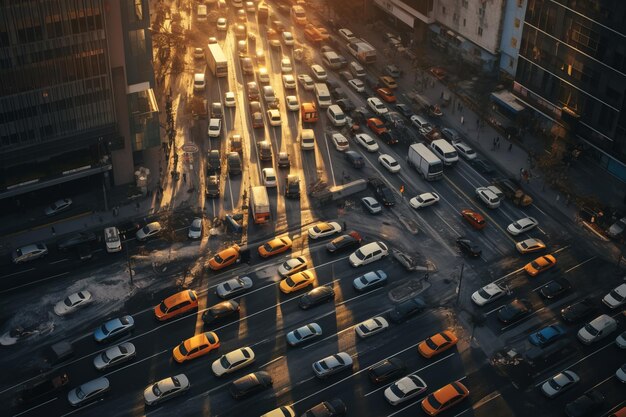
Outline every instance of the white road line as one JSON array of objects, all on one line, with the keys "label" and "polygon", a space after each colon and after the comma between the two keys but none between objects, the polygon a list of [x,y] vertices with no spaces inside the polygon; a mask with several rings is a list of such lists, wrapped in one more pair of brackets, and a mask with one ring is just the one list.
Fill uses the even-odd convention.
[{"label": "white road line", "polygon": [[259,368],[263,368],[270,365],[271,364],[285,357],[286,356],[282,355],[260,366],[259,367]]},{"label": "white road line", "polygon": [[52,265],[68,261],[70,260],[67,258],[63,258],[65,259],[62,259],[48,263],[51,265]]},{"label": "white road line", "polygon": [[597,257],[598,256],[594,256],[572,267],[565,271],[565,273],[568,273],[573,270],[589,262]]},{"label": "white road line", "polygon": [[0,279],[2,279],[10,277],[14,275],[22,274],[28,272],[36,270],[34,269],[36,268],[31,268],[29,269],[28,269],[16,272],[0,277]]},{"label": "white road line", "polygon": [[614,373],[611,373],[609,376],[595,385],[585,392],[588,392],[598,387],[608,381],[616,377]]},{"label": "white road line", "polygon": [[56,397],[54,398],[49,400],[33,407],[29,409],[14,415],[13,417],[17,417],[24,414],[28,413],[36,409],[52,402],[58,399],[58,397]]},{"label": "white road line", "polygon": [[21,288],[35,284],[42,282],[59,277],[64,275],[68,275],[69,273],[70,272],[65,272],[60,274],[54,275],[49,277],[34,281],[24,284],[17,286],[1,291],[0,290],[0,294],[1,294],[13,291],[17,289]]},{"label": "white road line", "polygon": [[60,417],[65,417],[86,409],[87,408],[97,404],[105,400],[103,399],[105,398],[101,398],[89,404],[88,404],[75,409],[74,410],[63,415]]},{"label": "white road line", "polygon": [[534,292],[551,283],[555,281],[553,280],[551,280],[546,283],[539,286],[533,289],[532,292]]}]

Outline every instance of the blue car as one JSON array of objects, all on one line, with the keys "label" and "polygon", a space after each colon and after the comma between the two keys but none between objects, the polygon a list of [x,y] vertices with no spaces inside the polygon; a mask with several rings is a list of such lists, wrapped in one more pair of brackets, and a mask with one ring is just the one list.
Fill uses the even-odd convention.
[{"label": "blue car", "polygon": [[129,315],[111,320],[103,324],[94,331],[94,337],[96,341],[100,343],[107,342],[120,336],[128,333],[134,328],[134,320],[132,316]]},{"label": "blue car", "polygon": [[530,343],[536,346],[541,347],[545,347],[559,339],[566,334],[566,330],[563,326],[557,325],[550,325],[528,336]]}]

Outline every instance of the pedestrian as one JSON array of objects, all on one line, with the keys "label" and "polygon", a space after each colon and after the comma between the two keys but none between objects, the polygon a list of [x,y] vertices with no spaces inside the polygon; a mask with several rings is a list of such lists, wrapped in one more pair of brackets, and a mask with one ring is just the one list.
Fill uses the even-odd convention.
[{"label": "pedestrian", "polygon": [[53,225],[51,228],[52,235],[54,236],[56,235],[56,231]]},{"label": "pedestrian", "polygon": [[512,147],[513,145],[511,141],[508,148],[509,153],[510,152],[512,151]]},{"label": "pedestrian", "polygon": [[461,124],[464,124],[464,118],[462,115],[460,119]]}]

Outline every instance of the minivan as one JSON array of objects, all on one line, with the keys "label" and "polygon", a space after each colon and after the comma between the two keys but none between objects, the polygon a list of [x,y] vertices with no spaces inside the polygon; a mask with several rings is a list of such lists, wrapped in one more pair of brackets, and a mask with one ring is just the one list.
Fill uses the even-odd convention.
[{"label": "minivan", "polygon": [[316,97],[318,104],[320,108],[325,108],[329,107],[332,103],[330,93],[328,87],[325,83],[316,83],[314,87]]},{"label": "minivan", "polygon": [[359,78],[364,77],[366,76],[366,72],[362,65],[356,62],[351,62],[349,65],[349,69],[352,74],[356,77]]},{"label": "minivan", "polygon": [[322,55],[322,60],[326,67],[330,68],[334,70],[341,68],[343,61],[336,52],[330,51],[328,52],[324,52]]},{"label": "minivan", "polygon": [[580,329],[577,335],[579,340],[584,344],[588,345],[603,339],[617,329],[617,321],[610,316],[604,314],[597,317]]},{"label": "minivan", "polygon": [[346,125],[346,116],[338,105],[330,105],[327,110],[327,115],[332,124],[337,127]]},{"label": "minivan", "polygon": [[206,85],[205,78],[205,74],[203,73],[197,73],[195,74],[194,75],[194,88],[193,86],[194,91],[202,91],[204,90]]},{"label": "minivan", "polygon": [[432,142],[430,146],[432,151],[443,161],[444,165],[450,166],[458,162],[458,154],[454,147],[448,142],[444,139],[439,139]]},{"label": "minivan", "polygon": [[113,253],[121,251],[122,249],[121,241],[119,231],[116,227],[109,227],[104,229],[104,233],[106,248],[108,253]]},{"label": "minivan", "polygon": [[238,175],[242,173],[242,162],[240,156],[237,152],[230,152],[227,157],[227,163],[228,171],[229,175]]}]

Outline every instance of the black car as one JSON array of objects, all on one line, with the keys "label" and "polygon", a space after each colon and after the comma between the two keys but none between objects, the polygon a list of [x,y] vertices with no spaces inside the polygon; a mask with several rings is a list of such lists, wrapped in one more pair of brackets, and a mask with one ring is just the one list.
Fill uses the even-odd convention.
[{"label": "black car", "polygon": [[504,323],[513,323],[522,319],[529,314],[532,310],[532,305],[530,301],[526,299],[516,299],[500,308],[497,313],[499,320]]},{"label": "black car", "polygon": [[599,391],[592,389],[565,406],[565,414],[569,417],[582,417],[594,415],[594,412],[602,406],[604,402],[604,396]]},{"label": "black car", "polygon": [[218,102],[215,102],[211,104],[211,118],[216,118],[220,119],[223,117],[223,113],[222,104]]},{"label": "black car", "polygon": [[374,191],[376,195],[378,201],[380,201],[383,205],[388,206],[395,206],[395,197],[393,192],[383,181],[378,178],[369,178],[368,182],[370,186]]},{"label": "black car", "polygon": [[397,144],[398,140],[396,136],[391,130],[387,130],[380,133],[379,138],[387,144],[390,145]]},{"label": "black car", "polygon": [[289,198],[299,199],[300,195],[300,181],[298,175],[289,174],[286,179],[285,196]]},{"label": "black car", "polygon": [[91,232],[79,232],[81,233],[74,234],[68,237],[61,240],[57,243],[57,246],[60,251],[67,251],[71,249],[80,245],[88,245],[93,242],[97,241],[97,237],[95,233]]},{"label": "black car", "polygon": [[335,87],[337,88],[332,88],[330,91],[331,95],[334,100],[346,99],[348,97],[347,96],[344,90],[340,87]]},{"label": "black car", "polygon": [[324,401],[318,404],[304,413],[301,417],[336,417],[345,415],[347,411],[347,408],[341,399],[336,398],[330,401]]},{"label": "black car", "polygon": [[363,167],[365,162],[364,163],[364,158],[358,153],[357,152],[348,150],[348,151],[344,152],[344,158],[355,168],[359,169]]},{"label": "black car", "polygon": [[405,321],[412,316],[419,314],[425,310],[426,304],[424,300],[420,297],[414,297],[397,304],[391,312],[389,312],[389,317],[393,323],[400,323]]},{"label": "black car", "polygon": [[120,225],[116,226],[119,232],[119,234],[125,236],[123,237],[130,236],[134,236],[137,231],[142,227],[139,223],[134,222],[130,221],[132,222],[127,222]]},{"label": "black car", "polygon": [[273,383],[271,376],[267,372],[259,371],[244,376],[232,382],[229,386],[229,390],[231,394],[236,400],[253,394],[257,392],[271,387]]},{"label": "black car", "polygon": [[406,367],[404,363],[400,358],[392,357],[381,362],[369,368],[368,373],[370,380],[374,383],[382,383],[397,379],[406,373]]},{"label": "black car", "polygon": [[404,116],[408,118],[410,118],[414,113],[411,108],[410,106],[403,104],[400,103],[395,105],[395,110]]},{"label": "black car", "polygon": [[68,373],[58,370],[53,372],[39,376],[26,385],[21,392],[18,393],[17,400],[18,404],[23,404],[30,403],[44,396],[49,395],[62,389],[69,381]]},{"label": "black car", "polygon": [[354,78],[351,72],[346,70],[344,70],[339,72],[339,76],[346,81],[348,81]]},{"label": "black car", "polygon": [[212,174],[219,173],[221,169],[221,161],[220,154],[219,150],[209,150],[207,157],[207,173]]},{"label": "black car", "polygon": [[579,322],[583,319],[589,316],[597,311],[596,303],[589,298],[586,298],[582,300],[566,307],[561,310],[561,315],[564,321],[570,323],[574,323]]},{"label": "black car", "polygon": [[216,198],[220,196],[220,177],[216,175],[212,175],[208,177],[206,185],[206,196],[210,198]]},{"label": "black car", "polygon": [[356,108],[352,101],[347,98],[341,98],[335,102],[341,109],[344,113],[349,114]]},{"label": "black car", "polygon": [[490,174],[494,173],[494,169],[492,165],[488,162],[482,159],[478,158],[475,159],[469,162],[478,172],[485,174]]},{"label": "black car", "polygon": [[236,152],[230,152],[227,157],[227,163],[228,171],[229,175],[240,175],[242,172],[242,163],[240,155]]},{"label": "black car", "polygon": [[228,300],[214,305],[207,310],[202,314],[202,319],[205,325],[210,325],[215,323],[227,317],[229,317],[239,312],[239,305],[236,301],[232,300]]},{"label": "black car", "polygon": [[543,286],[540,290],[540,294],[544,297],[548,299],[554,299],[559,297],[571,289],[571,285],[567,279],[563,278],[556,278]]},{"label": "black car", "polygon": [[326,248],[328,252],[333,253],[348,250],[355,250],[359,247],[362,240],[359,234],[355,231],[351,231],[350,233],[340,236],[327,243]]},{"label": "black car", "polygon": [[334,290],[327,286],[320,286],[310,291],[301,297],[299,303],[300,308],[305,310],[317,305],[334,300],[335,294]]},{"label": "black car", "polygon": [[471,257],[480,257],[483,251],[475,244],[471,240],[464,238],[459,238],[455,241],[461,252]]},{"label": "black car", "polygon": [[353,113],[353,117],[354,121],[355,122],[359,124],[366,124],[368,119],[372,118],[376,116],[365,107],[360,107],[356,109],[355,109]]}]

